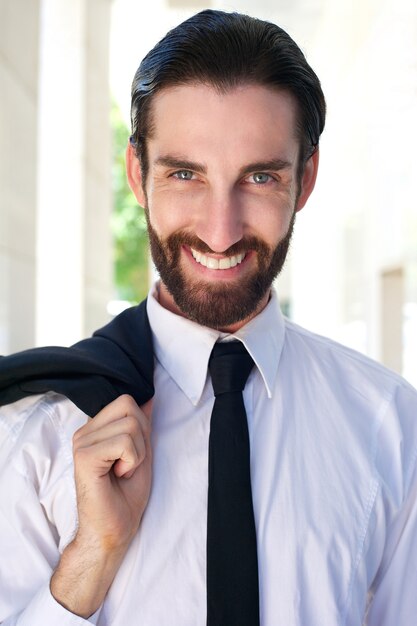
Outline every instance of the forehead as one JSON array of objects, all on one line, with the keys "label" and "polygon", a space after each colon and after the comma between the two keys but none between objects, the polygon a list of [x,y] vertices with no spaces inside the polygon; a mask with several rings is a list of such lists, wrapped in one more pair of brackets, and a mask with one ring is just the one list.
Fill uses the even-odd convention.
[{"label": "forehead", "polygon": [[250,153],[250,159],[283,156],[296,158],[298,152],[297,123],[297,104],[293,96],[288,92],[258,85],[241,85],[221,93],[211,85],[193,83],[166,88],[155,94],[152,105],[152,133],[149,139],[149,148],[156,158],[163,152],[185,151],[201,157],[202,152],[208,155],[214,153],[244,155],[241,153]]}]

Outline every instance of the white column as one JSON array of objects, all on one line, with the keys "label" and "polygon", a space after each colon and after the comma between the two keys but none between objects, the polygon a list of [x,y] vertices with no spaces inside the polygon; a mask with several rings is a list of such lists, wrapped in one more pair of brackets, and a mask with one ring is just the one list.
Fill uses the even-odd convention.
[{"label": "white column", "polygon": [[35,291],[34,286],[36,269],[35,246],[36,194],[37,163],[36,159],[37,145],[38,50],[39,28],[39,2],[35,0],[2,0],[0,6],[0,225],[0,355],[31,346],[34,340],[35,318]]},{"label": "white column", "polygon": [[36,340],[38,344],[69,344],[80,338],[83,327],[83,276],[84,260],[83,249],[84,137],[85,131],[84,96],[84,0],[43,0],[41,16],[41,70],[39,112],[39,165],[37,255],[38,259]]},{"label": "white column", "polygon": [[[109,65],[109,53],[111,0],[86,0],[85,31],[85,112],[84,221],[84,319],[83,334],[88,335],[108,320],[107,305],[113,294],[112,241],[110,229],[110,216],[112,204],[111,185],[111,139],[110,116]],[[128,92],[131,86],[127,83]]]},{"label": "white column", "polygon": [[108,66],[109,0],[43,0],[41,30],[41,68],[39,132],[39,173],[37,249],[38,260],[36,341],[38,345],[73,343],[107,320],[106,303],[111,294],[111,256],[109,216],[111,200],[110,183],[111,160],[110,148]]}]

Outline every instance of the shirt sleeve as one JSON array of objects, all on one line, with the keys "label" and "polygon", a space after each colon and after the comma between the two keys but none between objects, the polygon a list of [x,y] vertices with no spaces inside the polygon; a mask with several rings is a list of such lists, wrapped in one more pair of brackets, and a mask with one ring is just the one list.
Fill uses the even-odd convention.
[{"label": "shirt sleeve", "polygon": [[58,603],[57,603],[49,591],[49,582],[42,586],[22,612],[16,615],[10,616],[3,622],[1,622],[2,626],[55,626],[58,624],[61,626],[84,626],[91,625],[96,626],[100,610],[99,610],[87,620],[68,611]]},{"label": "shirt sleeve", "polygon": [[0,532],[0,625],[6,626],[78,626],[96,624],[99,611],[86,620],[69,612],[54,599],[49,588],[51,576],[59,561],[62,549],[71,538],[76,522],[75,497],[73,491],[70,441],[54,422],[54,410],[46,403],[28,404],[22,401],[13,406],[0,409]]},{"label": "shirt sleeve", "polygon": [[[403,425],[403,437],[398,440],[397,450],[403,466],[402,481],[397,480],[398,489],[389,489],[389,499],[385,504],[386,510],[393,507],[397,510],[387,524],[384,554],[370,594],[369,608],[367,613],[366,626],[407,626],[416,623],[417,609],[417,426],[417,393],[409,387],[397,400],[397,414]],[[391,462],[390,475],[395,477],[397,473],[394,460]],[[398,494],[404,495],[401,499]]]}]

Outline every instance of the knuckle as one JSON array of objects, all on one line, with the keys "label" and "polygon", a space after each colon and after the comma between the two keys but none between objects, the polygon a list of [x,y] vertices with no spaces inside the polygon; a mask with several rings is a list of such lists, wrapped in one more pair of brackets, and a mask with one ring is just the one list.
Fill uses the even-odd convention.
[{"label": "knuckle", "polygon": [[140,428],[140,426],[138,420],[135,416],[131,415],[128,415],[124,420],[124,425],[127,433],[128,433],[134,436],[135,435],[139,432]]},{"label": "knuckle", "polygon": [[124,449],[128,451],[132,449],[133,445],[133,443],[132,438],[130,434],[125,432],[119,435],[119,445]]},{"label": "knuckle", "polygon": [[127,394],[124,394],[119,397],[118,401],[119,401],[121,405],[127,413],[134,411],[136,411],[137,407],[137,405],[134,399],[131,395]]}]

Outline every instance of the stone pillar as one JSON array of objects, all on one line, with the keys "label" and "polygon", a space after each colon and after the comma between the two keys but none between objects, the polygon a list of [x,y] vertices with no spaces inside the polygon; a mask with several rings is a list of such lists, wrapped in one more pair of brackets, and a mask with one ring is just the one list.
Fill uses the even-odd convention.
[{"label": "stone pillar", "polygon": [[106,305],[113,296],[112,242],[110,228],[110,217],[112,206],[111,177],[112,166],[111,161],[110,97],[109,84],[109,43],[111,8],[111,0],[86,0],[86,44],[85,69],[86,73],[85,114],[86,141],[85,145],[84,232],[84,319],[83,334],[87,335],[108,321]]},{"label": "stone pillar", "polygon": [[1,0],[0,5],[0,230],[0,354],[18,350],[33,344],[35,336],[35,283],[36,267],[35,248],[37,169],[37,127],[39,20],[39,2],[35,0]]},{"label": "stone pillar", "polygon": [[107,320],[106,304],[111,294],[111,254],[109,216],[111,203],[108,50],[110,7],[110,0],[43,0],[41,26],[41,72],[39,132],[39,177],[37,254],[38,260],[36,344],[71,344]]}]

